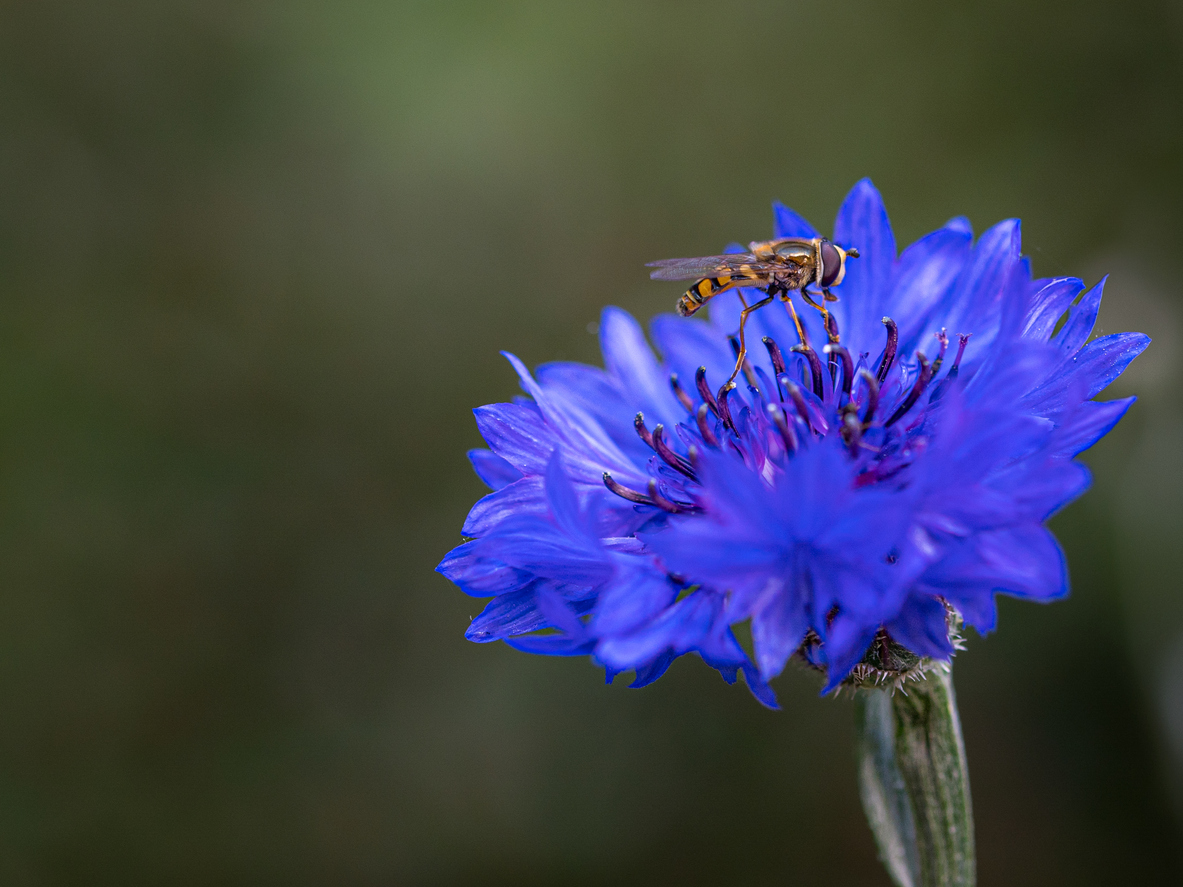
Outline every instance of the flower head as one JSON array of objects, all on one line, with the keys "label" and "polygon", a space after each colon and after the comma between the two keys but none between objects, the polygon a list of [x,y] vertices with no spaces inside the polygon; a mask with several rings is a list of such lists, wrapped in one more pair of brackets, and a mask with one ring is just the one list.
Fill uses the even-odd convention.
[{"label": "flower head", "polygon": [[[653,681],[680,655],[695,652],[732,682],[740,671],[757,698],[774,705],[769,682],[795,653],[827,674],[825,691],[835,688],[863,662],[904,654],[946,661],[954,652],[949,619],[959,619],[983,633],[995,628],[998,592],[1044,602],[1068,593],[1065,557],[1044,522],[1089,487],[1089,471],[1074,458],[1110,430],[1134,400],[1092,401],[1148,345],[1147,336],[1125,332],[1090,340],[1105,281],[1087,290],[1076,278],[1032,279],[1015,220],[1000,222],[974,241],[968,221],[956,218],[899,253],[878,192],[864,179],[849,194],[835,221],[834,242],[858,248],[828,314],[800,310],[799,323],[776,303],[750,315],[746,340],[766,346],[750,354],[738,387],[716,396],[710,385],[731,373],[741,300],[763,297],[756,291],[722,294],[710,302],[710,322],[662,314],[651,323],[657,358],[636,321],[620,309],[606,308],[599,328],[605,368],[558,362],[530,371],[508,354],[528,398],[476,409],[477,424],[490,449],[469,453],[476,472],[494,491],[474,505],[462,532],[471,539],[452,551],[437,568],[470,595],[493,598],[466,633],[474,641],[503,640],[526,652],[591,656],[613,675],[635,669],[635,687]],[[775,237],[817,237],[815,229],[789,209],[775,205]],[[750,657],[732,629],[750,624]]]}]

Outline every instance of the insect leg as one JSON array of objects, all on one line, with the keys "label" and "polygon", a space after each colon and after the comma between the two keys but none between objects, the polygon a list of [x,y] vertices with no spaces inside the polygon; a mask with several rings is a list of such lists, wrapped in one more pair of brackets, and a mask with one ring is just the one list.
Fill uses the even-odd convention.
[{"label": "insect leg", "polygon": [[802,324],[798,316],[788,291],[782,293],[780,297],[785,304],[795,326],[799,339],[801,345],[808,346],[808,340]]},{"label": "insect leg", "polygon": [[830,321],[829,311],[825,306],[825,300],[823,296],[823,303],[819,304],[814,299],[805,287],[801,287],[800,292],[804,300],[812,307],[819,311],[823,318],[823,324],[828,334],[829,340],[831,344],[837,344],[839,340],[834,334],[834,328]]},{"label": "insect leg", "polygon": [[720,390],[720,394],[729,387],[733,386],[734,380],[742,368],[746,357],[745,327],[748,316],[756,310],[772,302],[775,296],[770,296],[745,308],[741,311],[738,337],[740,344],[736,365],[730,377]]}]

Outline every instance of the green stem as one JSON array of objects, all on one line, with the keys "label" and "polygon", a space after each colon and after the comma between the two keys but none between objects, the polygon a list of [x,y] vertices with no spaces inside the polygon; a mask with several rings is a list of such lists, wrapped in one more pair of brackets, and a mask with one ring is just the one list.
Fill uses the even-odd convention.
[{"label": "green stem", "polygon": [[863,688],[856,691],[860,795],[883,862],[897,887],[973,887],[976,879],[972,812],[965,752],[950,673],[939,668],[928,671],[924,680],[910,682],[897,691]]}]

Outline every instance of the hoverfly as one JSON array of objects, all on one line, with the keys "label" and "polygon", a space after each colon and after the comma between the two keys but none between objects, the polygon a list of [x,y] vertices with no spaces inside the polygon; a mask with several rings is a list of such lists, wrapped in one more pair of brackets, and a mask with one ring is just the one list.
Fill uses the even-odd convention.
[{"label": "hoverfly", "polygon": [[[761,289],[768,295],[765,299],[745,307],[741,312],[738,336],[739,344],[736,366],[723,388],[730,386],[744,365],[746,354],[744,329],[748,315],[778,298],[786,303],[803,338],[802,329],[790,299],[792,291],[800,292],[804,300],[827,317],[828,312],[823,303],[838,301],[829,288],[840,283],[845,275],[847,257],[859,257],[858,249],[840,247],[823,238],[781,238],[769,241],[749,243],[749,252],[714,256],[665,260],[649,263],[646,267],[656,267],[650,278],[658,280],[680,280],[699,279],[678,299],[677,310],[682,317],[690,317],[713,297],[733,288],[750,287]],[[806,289],[814,282],[820,287],[823,301],[820,305]]]}]

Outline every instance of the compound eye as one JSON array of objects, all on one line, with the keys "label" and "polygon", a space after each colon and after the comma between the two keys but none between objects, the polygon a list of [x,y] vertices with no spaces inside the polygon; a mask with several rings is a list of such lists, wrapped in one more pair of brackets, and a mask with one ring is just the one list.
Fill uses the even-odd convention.
[{"label": "compound eye", "polygon": [[824,275],[821,281],[821,286],[826,287],[833,285],[838,278],[842,270],[842,256],[833,244],[827,241],[823,241],[820,248]]}]

